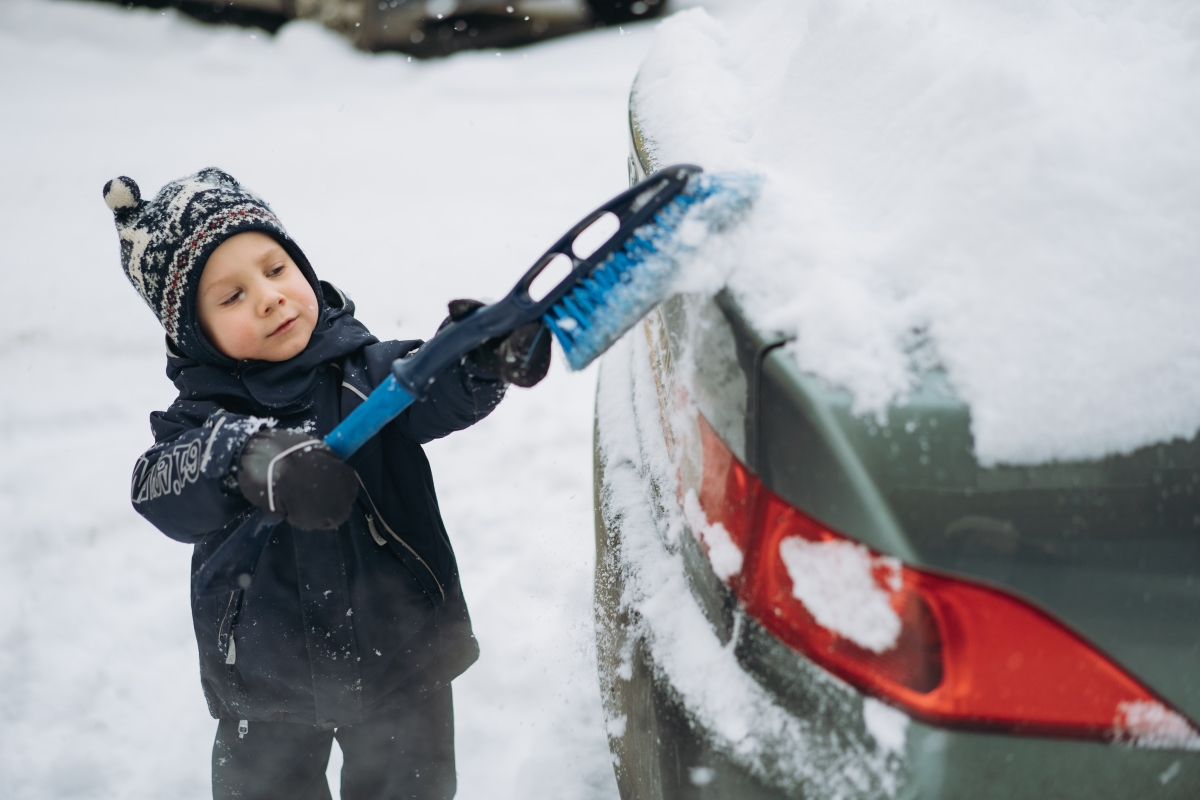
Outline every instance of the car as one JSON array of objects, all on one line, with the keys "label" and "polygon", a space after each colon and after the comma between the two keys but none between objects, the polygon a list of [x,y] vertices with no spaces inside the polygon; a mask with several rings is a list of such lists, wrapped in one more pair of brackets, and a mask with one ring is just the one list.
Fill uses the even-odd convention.
[{"label": "car", "polygon": [[202,20],[259,26],[273,31],[292,18],[313,19],[350,37],[361,48],[374,51],[399,49],[419,55],[443,55],[459,49],[521,44],[581,30],[593,24],[618,24],[659,17],[667,10],[667,0],[452,0],[226,0],[215,5],[204,0],[142,0],[155,8],[169,3]]},{"label": "car", "polygon": [[[595,413],[595,605],[599,674],[615,771],[622,800],[782,800],[786,798],[1192,798],[1200,796],[1200,448],[1199,437],[1164,437],[1115,454],[1014,463],[979,458],[972,410],[936,362],[919,372],[914,387],[880,413],[863,413],[851,392],[800,367],[783,337],[756,321],[734,291],[679,293],[657,308],[602,360]],[[660,169],[635,91],[629,109],[631,184]]]},{"label": "car", "polygon": [[[457,37],[479,47],[484,39],[498,44],[521,35],[531,40],[577,29],[582,20],[577,3],[498,0],[361,0],[361,25],[352,32],[359,45],[369,50],[426,48],[438,41],[444,47]],[[616,24],[660,16],[666,9],[666,0],[585,0],[593,23]],[[344,2],[344,0],[321,0],[325,2]]]}]

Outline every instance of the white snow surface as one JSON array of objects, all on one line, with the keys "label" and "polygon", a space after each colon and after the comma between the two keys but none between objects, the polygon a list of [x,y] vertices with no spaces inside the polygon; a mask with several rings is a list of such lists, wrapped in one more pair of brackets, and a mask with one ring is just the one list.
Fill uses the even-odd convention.
[{"label": "white snow surface", "polygon": [[[864,648],[879,654],[894,647],[900,635],[902,624],[899,616],[890,604],[891,593],[900,589],[900,561],[891,557],[873,557],[864,545],[848,541],[811,542],[799,537],[788,537],[781,541],[779,547],[780,556],[793,583],[793,594],[813,616],[817,623]],[[876,564],[886,572],[888,586],[880,587],[873,573]]]},{"label": "white snow surface", "polygon": [[[5,301],[0,323],[0,742],[0,798],[196,799],[208,797],[213,722],[201,695],[188,600],[190,547],[168,540],[131,510],[128,481],[136,458],[152,442],[147,414],[172,402],[159,326],[120,271],[116,230],[100,193],[105,180],[128,174],[148,196],[167,181],[212,164],[228,170],[269,201],[319,271],[357,300],[359,316],[382,338],[429,337],[454,297],[497,298],[569,225],[626,185],[626,93],[653,34],[650,26],[604,31],[515,51],[470,53],[426,63],[362,54],[314,23],[288,23],[275,38],[254,30],[203,26],[173,12],[45,0],[0,2],[0,234]],[[495,414],[474,428],[427,447],[483,656],[455,685],[460,798],[613,799],[616,792],[597,687],[592,616],[591,431],[595,372],[571,375],[558,363],[537,390],[512,390]]]},{"label": "white snow surface", "polygon": [[863,703],[863,716],[865,725],[868,731],[882,747],[891,752],[903,754],[905,749],[910,718],[903,712],[873,698],[867,697]]},{"label": "white snow surface", "polygon": [[689,526],[705,545],[708,557],[715,574],[724,581],[741,572],[744,556],[722,523],[710,523],[701,505],[694,489],[688,489],[683,499],[683,512]]},{"label": "white snow surface", "polygon": [[758,0],[722,22],[697,8],[665,20],[639,76],[635,106],[658,164],[688,161],[713,169],[754,170],[768,181],[752,219],[686,278],[691,288],[713,290],[728,281],[762,329],[797,337],[789,349],[801,367],[852,392],[858,413],[881,412],[908,392],[915,370],[939,364],[971,411],[977,454],[986,465],[1095,457],[1197,432],[1200,427],[1200,152],[1195,142],[1200,120],[1200,6],[1186,0],[1042,0],[1038,2],[818,0]]},{"label": "white snow surface", "polygon": [[1184,717],[1156,701],[1121,702],[1118,706],[1118,714],[1114,724],[1115,740],[1150,749],[1174,749],[1194,751],[1200,750],[1200,739],[1191,723]]}]

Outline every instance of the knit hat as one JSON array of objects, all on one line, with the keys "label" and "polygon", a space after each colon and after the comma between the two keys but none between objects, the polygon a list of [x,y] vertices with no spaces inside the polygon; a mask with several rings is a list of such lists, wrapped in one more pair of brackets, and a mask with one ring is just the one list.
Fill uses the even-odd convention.
[{"label": "knit hat", "polygon": [[175,349],[198,361],[231,368],[237,363],[220,352],[201,331],[197,318],[196,299],[201,274],[209,256],[223,242],[236,234],[251,231],[264,232],[279,241],[309,281],[323,310],[324,304],[321,289],[310,264],[266,203],[240,186],[232,176],[214,167],[166,184],[152,201],[143,201],[139,187],[132,179],[122,176],[108,181],[103,188],[104,200],[114,214],[121,247],[122,265],[127,277],[158,318]]}]

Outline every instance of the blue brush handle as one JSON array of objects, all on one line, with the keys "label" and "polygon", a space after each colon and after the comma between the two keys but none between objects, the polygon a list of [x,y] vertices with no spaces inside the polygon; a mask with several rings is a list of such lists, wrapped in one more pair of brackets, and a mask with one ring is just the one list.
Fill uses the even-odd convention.
[{"label": "blue brush handle", "polygon": [[346,459],[415,401],[423,399],[436,377],[445,369],[487,340],[510,333],[519,326],[539,320],[543,311],[540,304],[533,304],[526,293],[524,298],[510,296],[499,302],[479,309],[463,320],[448,324],[414,354],[393,362],[392,374],[373,390],[367,399],[326,436],[324,441],[339,457]]},{"label": "blue brush handle", "polygon": [[414,402],[414,397],[401,388],[394,375],[389,375],[369,396],[362,404],[325,437],[325,442],[340,458],[347,459],[388,423]]},{"label": "blue brush handle", "polygon": [[478,309],[465,319],[447,324],[415,353],[393,362],[391,375],[372,391],[368,398],[327,435],[324,442],[345,460],[416,400],[423,400],[434,381],[446,368],[459,361],[471,351],[488,340],[508,334],[522,325],[538,321],[545,312],[544,303],[533,303],[527,292],[528,280],[524,280],[509,296],[496,303]]},{"label": "blue brush handle", "polygon": [[[326,437],[325,441],[341,458],[347,458],[413,402],[423,400],[430,386],[445,369],[488,340],[505,335],[524,325],[541,320],[560,299],[631,237],[636,229],[653,218],[654,214],[683,190],[691,176],[701,171],[698,166],[678,165],[664,169],[598,208],[579,222],[538,259],[507,295],[497,302],[480,308],[464,319],[449,323],[415,353],[393,363],[392,374],[353,412]],[[580,258],[572,251],[575,238],[605,213],[614,213],[620,221],[619,229],[606,243],[585,258]],[[544,297],[534,300],[528,291],[535,278],[559,255],[570,256],[573,271]]]},{"label": "blue brush handle", "polygon": [[497,303],[479,309],[463,320],[448,324],[414,354],[394,362],[391,375],[372,391],[368,398],[327,435],[324,441],[340,457],[345,460],[416,400],[423,400],[429,388],[440,373],[479,345],[498,336],[506,335],[522,325],[539,320],[543,312],[540,304],[531,303],[526,292],[524,298],[511,295]]}]

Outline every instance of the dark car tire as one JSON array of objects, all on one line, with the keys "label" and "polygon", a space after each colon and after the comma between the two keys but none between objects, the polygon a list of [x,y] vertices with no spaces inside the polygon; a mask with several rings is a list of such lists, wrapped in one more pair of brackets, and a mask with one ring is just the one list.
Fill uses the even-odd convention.
[{"label": "dark car tire", "polygon": [[662,15],[666,11],[667,0],[587,0],[595,21],[606,24],[616,24],[654,18]]}]

